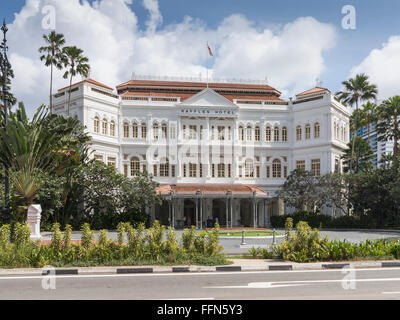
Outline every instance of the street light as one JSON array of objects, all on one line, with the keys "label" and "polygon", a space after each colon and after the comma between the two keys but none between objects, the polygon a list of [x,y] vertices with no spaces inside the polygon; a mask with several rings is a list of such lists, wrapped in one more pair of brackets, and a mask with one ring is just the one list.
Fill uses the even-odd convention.
[{"label": "street light", "polygon": [[[4,132],[6,132],[7,125],[8,121],[8,90],[7,86],[8,74],[10,66],[7,55],[8,48],[6,35],[8,30],[4,18],[1,30],[3,33],[3,40],[0,46],[0,66],[2,74],[3,80],[3,89],[2,87],[3,95],[3,99],[4,121]],[[9,169],[7,163],[4,166],[4,198],[3,219],[5,224],[10,224],[10,212],[9,185]]]}]

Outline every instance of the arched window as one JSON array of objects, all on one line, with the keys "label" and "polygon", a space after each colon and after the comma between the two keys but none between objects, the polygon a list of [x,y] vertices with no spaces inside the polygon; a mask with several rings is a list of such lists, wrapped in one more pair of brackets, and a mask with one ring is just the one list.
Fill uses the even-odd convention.
[{"label": "arched window", "polygon": [[252,139],[252,128],[250,125],[248,127],[247,125],[246,134],[247,141],[251,141]]},{"label": "arched window", "polygon": [[280,132],[279,127],[275,127],[274,130],[274,141],[278,142],[279,140],[279,136]]},{"label": "arched window", "polygon": [[319,138],[320,136],[320,125],[318,122],[314,124],[314,138]]},{"label": "arched window", "polygon": [[137,157],[133,157],[131,160],[130,164],[131,168],[131,176],[137,176],[140,171],[140,162],[138,158]]},{"label": "arched window", "polygon": [[98,117],[95,117],[94,120],[94,131],[95,133],[99,133],[100,131],[100,122]]},{"label": "arched window", "polygon": [[239,135],[239,140],[243,141],[244,139],[244,130],[243,126],[239,126],[239,133],[238,131]]},{"label": "arched window", "polygon": [[107,119],[104,118],[102,122],[102,134],[107,135],[108,133],[108,123]]},{"label": "arched window", "polygon": [[248,178],[253,178],[254,176],[254,165],[252,160],[247,160],[245,163],[245,177]]},{"label": "arched window", "polygon": [[271,128],[272,127],[268,126],[266,128],[266,141],[269,142],[271,141]]},{"label": "arched window", "polygon": [[283,127],[282,130],[282,141],[287,142],[288,140],[288,136],[287,134],[288,132],[286,127]]},{"label": "arched window", "polygon": [[129,124],[125,122],[123,126],[124,126],[124,138],[129,138]]},{"label": "arched window", "polygon": [[168,129],[166,124],[164,123],[163,123],[161,128],[162,130],[162,139],[167,139],[168,135]]},{"label": "arched window", "polygon": [[300,125],[296,127],[296,139],[297,141],[301,141],[302,139],[302,129]]},{"label": "arched window", "polygon": [[272,165],[272,174],[273,178],[281,178],[281,172],[282,168],[281,161],[278,159],[274,159]]},{"label": "arched window", "polygon": [[153,126],[153,138],[154,140],[158,140],[159,136],[159,128],[158,123],[154,123]]},{"label": "arched window", "polygon": [[147,125],[144,123],[142,123],[141,126],[141,133],[142,139],[146,139],[147,137]]},{"label": "arched window", "polygon": [[133,137],[135,139],[139,138],[138,137],[138,125],[135,121],[132,125]]},{"label": "arched window", "polygon": [[260,141],[260,127],[258,126],[256,126],[255,131],[255,141]]},{"label": "arched window", "polygon": [[115,136],[115,121],[112,120],[110,123],[110,134],[111,136]]},{"label": "arched window", "polygon": [[305,139],[310,139],[311,137],[311,127],[308,123],[305,127]]}]

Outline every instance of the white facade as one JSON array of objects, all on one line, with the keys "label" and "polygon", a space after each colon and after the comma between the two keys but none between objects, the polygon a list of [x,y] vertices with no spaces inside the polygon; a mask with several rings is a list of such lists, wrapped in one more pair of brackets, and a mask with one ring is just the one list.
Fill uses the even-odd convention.
[{"label": "white facade", "polygon": [[[137,169],[148,171],[160,185],[244,185],[257,187],[265,191],[269,198],[273,198],[275,193],[284,182],[287,175],[298,166],[319,174],[341,170],[341,156],[349,139],[349,112],[328,89],[316,88],[296,96],[296,100],[284,101],[276,94],[276,99],[252,99],[239,92],[237,98],[228,99],[211,88],[204,88],[186,99],[161,92],[156,96],[142,96],[137,92],[133,94],[113,94],[112,89],[90,80],[73,85],[70,114],[82,121],[93,138],[93,157],[115,166],[119,172],[128,176],[134,175]],[[66,115],[68,96],[68,88],[62,90],[55,96],[54,109],[56,113]]]}]

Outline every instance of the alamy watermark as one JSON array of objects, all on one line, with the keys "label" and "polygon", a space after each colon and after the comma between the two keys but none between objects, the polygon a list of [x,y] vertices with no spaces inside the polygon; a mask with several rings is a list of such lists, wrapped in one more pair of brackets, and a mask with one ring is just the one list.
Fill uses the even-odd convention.
[{"label": "alamy watermark", "polygon": [[345,15],[342,19],[342,28],[346,30],[355,30],[356,28],[356,10],[354,6],[352,5],[346,5],[342,7],[342,11],[340,12]]},{"label": "alamy watermark", "polygon": [[342,288],[346,290],[355,290],[356,288],[356,273],[355,269],[350,268],[349,266],[345,266],[342,270],[342,274],[346,274],[345,275],[342,280],[341,283]]},{"label": "alamy watermark", "polygon": [[47,290],[55,290],[56,288],[56,271],[54,267],[50,266],[46,266],[42,268],[42,275],[44,275],[41,282],[42,289]]},{"label": "alamy watermark", "polygon": [[43,7],[41,11],[44,16],[42,20],[42,28],[46,30],[55,30],[56,28],[56,10],[54,6],[50,5],[47,5]]}]

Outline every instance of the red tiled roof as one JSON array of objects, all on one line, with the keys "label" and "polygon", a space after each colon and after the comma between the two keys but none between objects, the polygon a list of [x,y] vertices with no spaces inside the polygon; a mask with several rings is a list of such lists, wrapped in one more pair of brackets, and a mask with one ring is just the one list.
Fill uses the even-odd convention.
[{"label": "red tiled roof", "polygon": [[[120,95],[123,96],[143,96],[147,97],[151,96],[158,97],[180,97],[182,102],[196,94],[194,93],[186,93],[156,92],[136,91],[134,92],[125,92]],[[252,95],[232,94],[220,94],[232,102],[234,99],[247,100],[266,100],[283,101],[282,99],[276,96],[268,95]]]},{"label": "red tiled roof", "polygon": [[[117,88],[119,91],[122,87],[131,86],[138,86],[149,87],[159,87],[190,88],[206,88],[207,84],[203,82],[165,81],[141,80],[131,80],[118,85]],[[209,87],[213,89],[231,89],[258,90],[273,91],[280,95],[282,93],[277,90],[269,85],[253,84],[246,84],[224,83],[209,83]]]},{"label": "red tiled roof", "polygon": [[296,97],[308,95],[317,93],[326,91],[331,92],[326,88],[320,87],[316,87],[311,89],[310,89],[301,93],[297,94]]},{"label": "red tiled roof", "polygon": [[226,195],[229,189],[233,195],[252,195],[255,190],[259,194],[264,195],[268,195],[268,193],[261,189],[255,186],[245,185],[221,184],[180,184],[176,185],[163,185],[156,188],[156,192],[164,195],[168,195],[171,190],[175,195],[183,194],[188,195],[195,195],[198,190],[204,195]]},{"label": "red tiled roof", "polygon": [[[113,88],[107,86],[99,82],[89,78],[82,81],[76,83],[71,86],[71,87],[75,86],[84,82],[88,82],[95,85],[100,86],[109,90],[113,90]],[[62,88],[57,91],[61,91],[70,87],[70,86],[68,86],[63,88]]]}]

